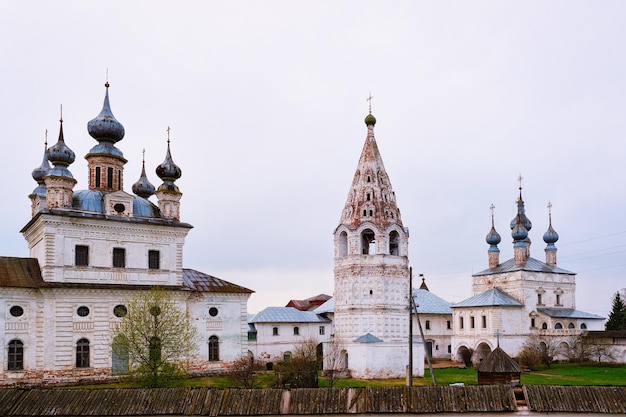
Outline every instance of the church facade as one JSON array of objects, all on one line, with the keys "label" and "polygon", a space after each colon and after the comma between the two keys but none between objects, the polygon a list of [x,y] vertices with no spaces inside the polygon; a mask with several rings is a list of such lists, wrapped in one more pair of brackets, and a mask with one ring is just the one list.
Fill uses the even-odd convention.
[{"label": "church facade", "polygon": [[[133,195],[124,191],[124,165],[127,161],[116,144],[126,136],[123,125],[115,119],[111,110],[107,82],[103,108],[99,115],[88,123],[88,132],[97,142],[85,157],[88,165],[88,190],[74,191],[76,182],[69,169],[76,156],[66,143],[61,119],[58,142],[44,151],[43,162],[32,173],[38,185],[31,194],[32,218],[21,230],[29,248],[29,258],[0,257],[0,342],[6,349],[0,363],[0,383],[6,384],[105,377],[126,371],[128,366],[112,347],[113,340],[112,329],[126,311],[124,304],[142,292],[157,286],[169,292],[179,307],[188,313],[197,327],[200,337],[197,354],[192,363],[195,370],[218,368],[248,352],[246,333],[247,300],[253,291],[203,273],[183,267],[183,250],[186,236],[192,228],[190,224],[180,221],[181,193],[175,182],[183,173],[173,161],[170,150],[169,131],[165,160],[155,170],[162,183],[157,189],[150,183],[143,168],[139,179],[132,187]],[[157,205],[149,200],[156,197]]]}]

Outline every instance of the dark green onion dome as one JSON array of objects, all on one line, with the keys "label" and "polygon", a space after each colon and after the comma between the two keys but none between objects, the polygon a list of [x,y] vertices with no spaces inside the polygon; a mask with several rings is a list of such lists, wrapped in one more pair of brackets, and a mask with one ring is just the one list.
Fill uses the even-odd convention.
[{"label": "dark green onion dome", "polygon": [[146,175],[145,170],[145,159],[142,163],[142,170],[141,175],[138,181],[132,185],[132,189],[133,193],[141,197],[147,198],[153,195],[155,191],[155,185],[151,184]]},{"label": "dark green onion dome", "polygon": [[88,122],[88,133],[99,142],[89,152],[89,154],[99,154],[112,155],[123,158],[123,153],[113,145],[124,138],[125,132],[123,125],[117,121],[111,111],[108,92],[109,82],[105,83],[106,91],[103,107],[99,115]]},{"label": "dark green onion dome", "polygon": [[369,126],[370,125],[374,126],[376,123],[376,119],[371,113],[367,115],[365,119],[365,124]]},{"label": "dark green onion dome", "polygon": [[63,120],[60,118],[60,129],[58,142],[47,150],[47,154],[48,160],[55,166],[49,170],[47,176],[53,176],[73,178],[72,174],[67,168],[75,159],[75,153],[64,143],[63,126]]}]

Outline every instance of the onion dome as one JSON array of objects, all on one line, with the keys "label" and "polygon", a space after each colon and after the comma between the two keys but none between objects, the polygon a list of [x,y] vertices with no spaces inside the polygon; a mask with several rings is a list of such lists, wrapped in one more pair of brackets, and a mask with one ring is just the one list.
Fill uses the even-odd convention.
[{"label": "onion dome", "polygon": [[173,182],[178,179],[182,176],[182,171],[173,161],[171,155],[170,148],[169,129],[168,127],[168,132],[167,149],[166,156],[164,162],[157,166],[156,173],[159,178],[163,180],[163,184],[159,188],[159,190],[167,190],[174,191],[178,192],[178,188]]},{"label": "onion dome", "polygon": [[368,126],[371,125],[371,126],[375,126],[376,122],[376,118],[370,113],[366,116],[365,120],[365,124]]},{"label": "onion dome", "polygon": [[46,196],[46,190],[45,186],[44,177],[48,174],[51,169],[50,165],[47,158],[47,139],[44,147],[43,159],[41,165],[32,171],[32,178],[39,184],[32,193],[44,197]]},{"label": "onion dome", "polygon": [[493,204],[490,206],[491,212],[491,218],[492,222],[490,231],[486,236],[486,243],[490,245],[489,252],[499,252],[497,246],[501,241],[501,237],[495,228],[494,221],[494,210],[495,206]]},{"label": "onion dome", "polygon": [[[153,184],[151,184],[146,175],[145,171],[145,155],[142,162],[142,170],[141,175],[138,181],[132,185],[132,189],[133,193],[141,197],[147,198],[154,194],[155,188]],[[146,154],[144,150],[144,155]]]},{"label": "onion dome", "polygon": [[64,143],[63,126],[63,121],[61,117],[60,122],[60,129],[58,142],[47,150],[47,154],[48,160],[55,166],[49,170],[47,175],[54,176],[73,178],[72,174],[67,168],[75,159],[75,153]]},{"label": "onion dome", "polygon": [[558,241],[559,237],[558,233],[553,229],[551,222],[551,203],[548,204],[549,212],[549,223],[548,230],[544,233],[543,238],[544,242],[547,244],[547,248],[553,248],[555,243]]},{"label": "onion dome", "polygon": [[515,242],[523,242],[528,236],[528,231],[520,222],[512,231],[512,236]]},{"label": "onion dome", "polygon": [[88,132],[95,140],[115,143],[123,139],[125,132],[123,125],[115,119],[110,107],[108,91],[109,83],[105,82],[106,92],[102,110],[98,116],[88,122]]}]

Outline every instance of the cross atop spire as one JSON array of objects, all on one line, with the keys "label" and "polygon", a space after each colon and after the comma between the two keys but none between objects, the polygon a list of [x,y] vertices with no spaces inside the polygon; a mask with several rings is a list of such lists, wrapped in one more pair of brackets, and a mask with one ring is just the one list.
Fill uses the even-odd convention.
[{"label": "cross atop spire", "polygon": [[369,95],[367,99],[366,99],[369,103],[369,114],[373,113],[372,112],[371,106],[373,97],[370,92]]},{"label": "cross atop spire", "polygon": [[169,126],[167,128],[167,142],[169,146],[170,143],[170,132],[171,130]]}]

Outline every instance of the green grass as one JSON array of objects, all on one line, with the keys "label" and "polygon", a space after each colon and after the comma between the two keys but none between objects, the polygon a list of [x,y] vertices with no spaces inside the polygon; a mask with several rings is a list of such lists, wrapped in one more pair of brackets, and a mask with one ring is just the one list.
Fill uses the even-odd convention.
[{"label": "green grass", "polygon": [[[626,365],[599,364],[595,363],[585,364],[553,364],[551,368],[543,367],[536,371],[521,373],[521,383],[525,385],[578,385],[582,386],[601,385],[626,386]],[[476,370],[472,368],[462,369],[456,367],[433,369],[438,385],[448,385],[454,383],[463,383],[467,385],[474,385],[478,383]],[[224,376],[209,377],[174,380],[170,381],[169,387],[197,387],[228,388],[232,387],[230,380]],[[366,380],[348,379],[335,379],[334,387],[402,386],[406,385],[404,379]],[[274,388],[276,379],[273,373],[269,372],[258,375],[255,384],[255,388]],[[131,381],[123,381],[115,383],[86,386],[78,386],[75,388],[135,388],[139,386]],[[413,386],[419,386],[433,385],[430,370],[426,369],[424,377],[414,377]],[[329,381],[325,378],[319,378],[319,387],[328,387]]]}]

